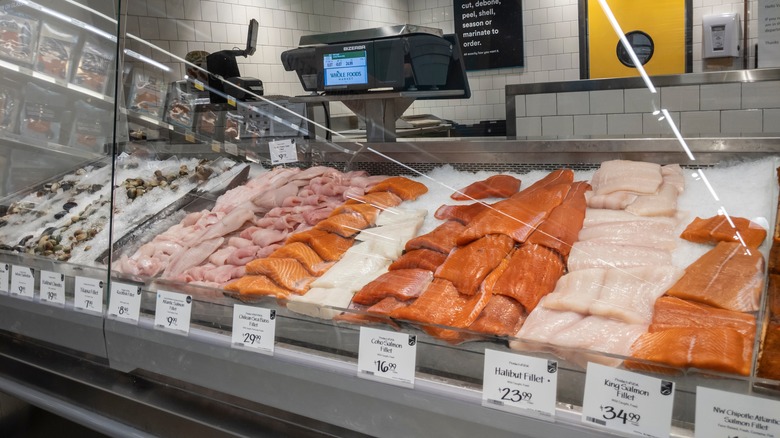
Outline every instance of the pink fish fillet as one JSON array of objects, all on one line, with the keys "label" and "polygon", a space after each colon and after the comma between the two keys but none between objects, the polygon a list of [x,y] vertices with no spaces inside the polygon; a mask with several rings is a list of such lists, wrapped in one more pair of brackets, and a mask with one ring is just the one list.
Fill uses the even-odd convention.
[{"label": "pink fish fillet", "polygon": [[225,239],[221,237],[217,237],[209,240],[206,240],[174,256],[163,273],[162,278],[174,278],[189,268],[198,265],[208,259],[211,254],[221,246]]}]

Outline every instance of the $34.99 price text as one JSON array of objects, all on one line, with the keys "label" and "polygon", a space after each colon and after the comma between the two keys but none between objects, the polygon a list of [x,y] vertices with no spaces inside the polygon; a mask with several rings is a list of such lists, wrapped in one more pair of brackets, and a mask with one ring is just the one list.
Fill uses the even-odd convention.
[{"label": "$34.99 price text", "polygon": [[602,413],[602,417],[606,420],[617,420],[622,421],[622,424],[630,423],[638,427],[641,416],[638,414],[630,412],[627,412],[622,409],[617,410],[612,406],[606,405],[608,406],[600,406]]}]

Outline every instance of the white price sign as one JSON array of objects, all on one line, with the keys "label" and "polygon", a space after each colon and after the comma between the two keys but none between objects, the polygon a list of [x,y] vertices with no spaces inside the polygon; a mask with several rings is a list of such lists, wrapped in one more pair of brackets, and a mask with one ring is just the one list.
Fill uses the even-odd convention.
[{"label": "white price sign", "polygon": [[48,271],[41,271],[39,287],[40,293],[40,300],[43,302],[55,305],[64,306],[65,302],[65,279],[64,274]]},{"label": "white price sign", "polygon": [[697,387],[696,399],[695,438],[731,438],[735,437],[744,438],[780,438],[780,401],[745,395],[702,387]]},{"label": "white price sign", "polygon": [[485,354],[483,381],[482,406],[534,417],[546,420],[552,420],[555,414],[558,368],[557,361],[523,356],[517,354],[486,349]]},{"label": "white price sign", "polygon": [[157,294],[155,321],[155,327],[159,329],[168,330],[185,334],[189,334],[192,303],[192,298],[190,295],[160,290]]},{"label": "white price sign", "polygon": [[646,437],[668,437],[670,433],[675,388],[673,382],[588,362],[582,414],[582,421],[591,424],[599,425],[610,429]]},{"label": "white price sign", "polygon": [[238,146],[234,143],[228,142],[224,142],[225,152],[231,155],[238,156]]},{"label": "white price sign", "polygon": [[95,313],[102,313],[103,309],[103,305],[104,282],[96,279],[76,276],[75,280],[74,301],[74,308],[81,311]]},{"label": "white price sign", "polygon": [[233,310],[233,319],[232,346],[237,348],[246,349],[259,352],[264,354],[273,355],[275,339],[276,311],[274,310],[242,305],[234,305]]},{"label": "white price sign", "polygon": [[269,147],[270,157],[272,165],[289,163],[293,163],[298,161],[296,145],[294,139],[287,139],[283,140],[269,141]]},{"label": "white price sign", "polygon": [[111,282],[111,289],[109,301],[108,315],[113,318],[126,320],[137,324],[139,319],[142,291],[141,286],[115,282]]},{"label": "white price sign", "polygon": [[35,286],[34,279],[34,269],[27,267],[15,265],[12,265],[11,283],[10,294],[15,297],[29,299],[33,299],[34,297]]},{"label": "white price sign", "polygon": [[9,290],[10,270],[10,265],[6,264],[0,264],[0,293],[8,294]]},{"label": "white price sign", "polygon": [[360,332],[358,359],[358,377],[412,388],[414,385],[416,365],[416,350],[417,344],[416,336],[401,333],[361,327]]}]

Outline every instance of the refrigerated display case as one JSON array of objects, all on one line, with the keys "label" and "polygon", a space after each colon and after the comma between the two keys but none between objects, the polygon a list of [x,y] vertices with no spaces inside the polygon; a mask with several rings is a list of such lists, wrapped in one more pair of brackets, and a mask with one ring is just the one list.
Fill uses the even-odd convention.
[{"label": "refrigerated display case", "polygon": [[[674,400],[668,423],[670,436],[694,436],[698,390],[702,387],[778,401],[778,380],[761,372],[764,332],[773,330],[777,316],[772,263],[777,231],[779,138],[687,138],[684,149],[677,138],[528,140],[459,140],[374,143],[329,139],[305,128],[312,124],[285,106],[290,100],[257,96],[258,101],[208,105],[196,99],[208,89],[202,81],[180,84],[173,64],[188,65],[181,58],[129,32],[119,33],[124,15],[79,2],[18,2],[16,24],[55,19],[58,27],[72,26],[79,38],[72,52],[115,53],[107,76],[100,74],[100,93],[72,80],[43,75],[17,60],[0,61],[9,74],[2,79],[10,97],[24,83],[67,96],[31,102],[48,110],[60,135],[43,140],[27,132],[1,132],[0,149],[9,171],[4,173],[0,259],[0,390],[113,436],[235,435],[346,436],[600,436],[622,432],[604,428],[585,412],[589,361],[672,383]],[[666,222],[675,221],[669,256],[678,274],[710,248],[676,238],[694,217],[722,214],[748,218],[767,229],[766,239],[755,248],[770,264],[761,263],[759,305],[743,313],[755,319],[746,373],[665,364],[604,350],[616,333],[587,347],[535,341],[518,335],[520,324],[536,310],[514,305],[512,333],[494,335],[474,324],[495,295],[478,289],[496,266],[456,277],[437,269],[424,275],[451,281],[450,301],[477,313],[464,320],[423,319],[376,313],[351,299],[364,285],[387,270],[413,237],[429,233],[446,221],[442,205],[468,205],[480,197],[464,188],[499,173],[521,179],[520,193],[560,169],[571,169],[572,180],[591,182],[603,163],[618,159],[662,166],[678,164],[684,188]],[[483,399],[486,360],[494,351],[553,362],[557,381],[550,412],[500,410],[496,399]],[[371,373],[360,363],[366,327],[413,341],[416,356],[404,381],[381,381],[382,374],[405,365],[388,360]],[[321,258],[307,270],[303,286],[259,262],[298,240]],[[69,141],[86,134],[77,121],[100,120],[78,100],[106,108],[111,115],[91,137],[109,139],[96,149]],[[334,210],[374,203],[378,216],[359,225],[327,222]],[[396,176],[424,193],[409,195],[389,184],[379,192],[399,194],[368,197],[373,187]],[[528,244],[525,237],[499,238],[506,247],[501,260]],[[285,127],[278,136],[247,128],[258,120]],[[242,279],[265,274],[261,288],[238,286]],[[332,239],[317,246],[317,229]],[[485,198],[498,213],[500,197]],[[332,255],[343,242],[350,255]],[[452,253],[440,251],[442,260],[456,260]],[[262,330],[244,321],[268,324]]]}]

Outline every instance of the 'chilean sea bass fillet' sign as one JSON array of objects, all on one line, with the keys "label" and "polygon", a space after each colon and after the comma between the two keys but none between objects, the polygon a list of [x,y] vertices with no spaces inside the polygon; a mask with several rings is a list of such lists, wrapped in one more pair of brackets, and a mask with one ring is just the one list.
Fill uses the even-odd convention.
[{"label": "'chilean sea bass fillet' sign", "polygon": [[520,0],[456,0],[454,3],[455,31],[458,36],[467,70],[481,70],[524,66],[522,9]]}]

